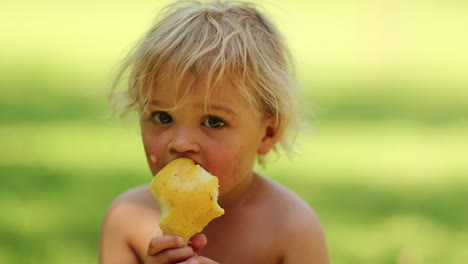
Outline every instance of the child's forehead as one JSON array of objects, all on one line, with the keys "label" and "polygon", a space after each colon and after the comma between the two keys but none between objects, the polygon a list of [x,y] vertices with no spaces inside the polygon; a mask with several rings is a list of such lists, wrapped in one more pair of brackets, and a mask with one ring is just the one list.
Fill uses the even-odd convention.
[{"label": "child's forehead", "polygon": [[181,78],[170,78],[169,74],[160,76],[152,86],[149,92],[149,102],[153,101],[162,102],[173,107],[195,102],[199,104],[201,102],[206,105],[211,105],[222,102],[228,102],[231,104],[237,104],[246,107],[248,103],[242,91],[244,88],[242,84],[234,82],[232,76],[214,76],[213,78],[219,77],[218,81],[216,82],[204,76],[196,76],[193,74],[187,74]]},{"label": "child's forehead", "polygon": [[[214,95],[222,95],[226,93],[235,93],[239,91],[240,87],[236,87],[230,80],[229,78],[223,77],[219,78],[219,81],[215,83],[214,80],[209,81],[208,78],[201,74],[197,76],[193,74],[186,74],[183,76],[176,76],[168,74],[162,74],[157,77],[155,82],[152,86],[151,89],[154,94],[163,94],[167,96],[174,96],[179,97],[185,94],[202,94],[211,96]],[[218,78],[219,77],[214,75],[212,79]]]}]

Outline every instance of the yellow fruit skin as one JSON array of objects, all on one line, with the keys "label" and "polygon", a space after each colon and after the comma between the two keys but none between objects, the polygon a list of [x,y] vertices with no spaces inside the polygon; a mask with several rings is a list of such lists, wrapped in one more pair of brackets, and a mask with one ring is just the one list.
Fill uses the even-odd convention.
[{"label": "yellow fruit skin", "polygon": [[160,227],[164,235],[175,235],[183,237],[186,243],[195,234],[201,232],[206,225],[212,220],[224,214],[224,210],[217,204],[218,188],[218,178],[210,175],[201,167],[195,164],[192,160],[184,158],[174,160],[157,173],[150,184],[150,191],[155,197],[161,209]]}]

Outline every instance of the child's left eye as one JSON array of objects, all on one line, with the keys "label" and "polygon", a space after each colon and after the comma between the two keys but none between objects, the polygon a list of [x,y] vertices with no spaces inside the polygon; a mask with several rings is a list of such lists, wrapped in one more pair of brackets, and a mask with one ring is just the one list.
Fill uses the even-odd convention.
[{"label": "child's left eye", "polygon": [[225,124],[225,122],[221,119],[217,117],[213,116],[209,116],[203,120],[202,124],[207,127],[212,128],[220,128],[224,126]]}]

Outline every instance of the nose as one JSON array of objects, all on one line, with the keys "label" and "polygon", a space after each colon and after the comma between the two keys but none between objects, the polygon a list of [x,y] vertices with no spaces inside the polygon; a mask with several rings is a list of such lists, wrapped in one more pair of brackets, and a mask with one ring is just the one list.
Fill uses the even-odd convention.
[{"label": "nose", "polygon": [[197,138],[196,130],[184,127],[175,127],[173,133],[171,140],[169,141],[168,148],[171,153],[186,153],[190,152],[195,153],[200,151],[200,147]]}]

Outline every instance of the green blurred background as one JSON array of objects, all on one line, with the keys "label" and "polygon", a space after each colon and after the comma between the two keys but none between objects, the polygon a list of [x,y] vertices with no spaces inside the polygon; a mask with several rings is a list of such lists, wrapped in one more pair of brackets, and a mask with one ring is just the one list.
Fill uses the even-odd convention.
[{"label": "green blurred background", "polygon": [[[289,160],[281,157],[261,171],[292,189],[311,204],[320,217],[326,233],[333,263],[434,263],[468,263],[468,4],[462,0],[327,1],[261,1],[286,36],[297,62],[298,79],[303,89],[300,93],[301,118],[310,124],[302,129],[297,141],[297,155]],[[164,1],[36,1],[24,0],[2,3],[0,22],[0,263],[97,263],[99,229],[106,208],[117,195],[130,187],[150,182],[151,176],[146,166],[135,116],[122,119],[108,118],[107,88],[115,66],[137,38],[147,30]]]}]

